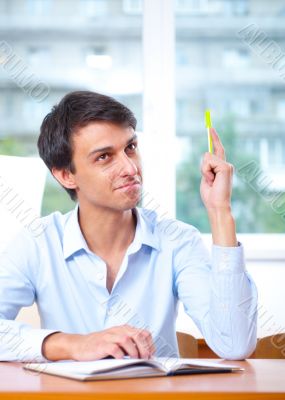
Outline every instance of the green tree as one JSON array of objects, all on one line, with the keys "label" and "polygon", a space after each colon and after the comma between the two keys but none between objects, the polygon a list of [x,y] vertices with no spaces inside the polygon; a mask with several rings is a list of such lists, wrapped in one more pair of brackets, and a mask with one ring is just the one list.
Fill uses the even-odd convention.
[{"label": "green tree", "polygon": [[2,155],[17,156],[23,156],[27,155],[27,149],[24,143],[9,137],[0,139],[0,154]]}]

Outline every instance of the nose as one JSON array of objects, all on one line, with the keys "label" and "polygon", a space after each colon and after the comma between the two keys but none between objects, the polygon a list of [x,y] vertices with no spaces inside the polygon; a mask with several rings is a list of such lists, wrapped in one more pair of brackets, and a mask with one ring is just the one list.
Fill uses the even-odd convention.
[{"label": "nose", "polygon": [[137,174],[138,170],[137,166],[133,160],[126,154],[124,154],[120,157],[119,174],[121,176],[133,176]]}]

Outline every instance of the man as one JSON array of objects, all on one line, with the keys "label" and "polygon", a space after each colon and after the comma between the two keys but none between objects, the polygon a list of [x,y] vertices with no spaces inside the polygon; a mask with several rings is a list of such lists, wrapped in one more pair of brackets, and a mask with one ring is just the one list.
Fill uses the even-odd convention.
[{"label": "man", "polygon": [[[213,249],[211,261],[196,228],[178,221],[160,221],[154,211],[137,208],[141,195],[143,176],[136,132],[136,119],[130,110],[112,98],[95,93],[83,91],[67,94],[44,119],[38,143],[40,155],[54,176],[78,204],[75,210],[65,215],[56,212],[42,219],[46,230],[36,238],[25,231],[11,244],[1,262],[0,287],[0,311],[1,323],[0,360],[38,361],[67,359],[92,360],[110,356],[117,358],[125,356],[148,358],[153,355],[174,357],[178,355],[175,327],[178,300],[182,301],[186,311],[200,329],[207,342],[219,356],[229,359],[243,359],[254,350],[256,342],[256,288],[245,270],[242,244],[237,242],[234,222],[230,203],[233,167],[225,161],[225,153],[217,133],[211,129],[215,154],[205,153],[202,165],[201,195],[208,214],[213,236]],[[40,315],[42,329],[35,329],[14,320],[21,307],[31,305],[36,300]],[[157,160],[152,160],[154,168],[159,167],[159,153],[164,151],[162,147],[157,149]],[[170,223],[178,228],[173,236],[168,228]]]}]

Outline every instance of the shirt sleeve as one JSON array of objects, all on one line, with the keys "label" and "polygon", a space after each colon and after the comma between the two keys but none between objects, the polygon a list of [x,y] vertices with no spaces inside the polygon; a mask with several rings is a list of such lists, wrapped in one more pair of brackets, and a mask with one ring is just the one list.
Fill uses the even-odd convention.
[{"label": "shirt sleeve", "polygon": [[42,345],[44,338],[55,331],[44,329],[35,329],[28,325],[14,320],[21,308],[32,305],[35,299],[35,288],[34,283],[35,275],[35,271],[38,261],[37,252],[35,243],[24,234],[20,234],[8,247],[5,251],[0,254],[0,361],[7,361],[36,362],[47,361],[42,354]]},{"label": "shirt sleeve", "polygon": [[244,254],[243,247],[240,243],[237,247],[212,246],[212,258],[209,254],[202,240],[200,233],[193,227],[184,236],[175,250],[174,261],[174,289],[178,298],[182,301],[186,313],[191,317],[202,333],[207,343],[217,355],[223,358],[233,360],[243,359],[247,357],[254,351],[256,344],[257,318],[257,293],[256,286],[245,268]]}]

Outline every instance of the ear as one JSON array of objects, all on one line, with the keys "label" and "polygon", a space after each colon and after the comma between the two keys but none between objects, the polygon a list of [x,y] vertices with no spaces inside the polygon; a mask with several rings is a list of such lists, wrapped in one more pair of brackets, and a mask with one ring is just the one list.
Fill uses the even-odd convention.
[{"label": "ear", "polygon": [[68,169],[60,169],[52,168],[52,174],[59,183],[63,186],[68,189],[76,189],[77,187],[74,176]]}]

